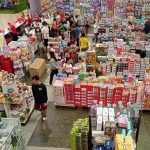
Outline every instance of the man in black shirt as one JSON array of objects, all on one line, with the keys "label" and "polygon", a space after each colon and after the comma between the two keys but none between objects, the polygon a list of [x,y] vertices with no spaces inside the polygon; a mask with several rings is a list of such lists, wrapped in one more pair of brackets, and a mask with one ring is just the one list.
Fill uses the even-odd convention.
[{"label": "man in black shirt", "polygon": [[46,120],[46,116],[47,102],[48,99],[46,86],[42,83],[40,82],[39,77],[35,75],[35,76],[32,77],[32,82],[33,82],[32,86],[32,90],[35,102],[35,109],[39,111],[41,111],[41,115],[43,119],[44,122]]}]

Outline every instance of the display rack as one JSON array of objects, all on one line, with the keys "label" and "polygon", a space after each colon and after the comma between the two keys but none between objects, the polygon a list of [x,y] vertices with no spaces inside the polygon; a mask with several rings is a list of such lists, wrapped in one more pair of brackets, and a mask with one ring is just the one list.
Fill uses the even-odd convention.
[{"label": "display rack", "polygon": [[[22,36],[24,31],[25,31],[25,22],[18,22],[13,24],[15,25],[17,32],[18,36]],[[9,29],[5,29],[4,32],[4,36],[7,44],[8,43],[12,41],[12,37],[10,33]]]},{"label": "display rack", "polygon": [[[90,141],[89,146],[94,149],[98,148],[99,147],[105,147],[108,139],[109,143],[108,145],[107,145],[110,149],[115,147],[116,150],[117,144],[120,144],[120,148],[121,147],[126,144],[129,146],[130,148],[128,149],[136,149],[136,145],[138,137],[138,133],[140,124],[140,115],[135,115],[138,114],[139,114],[139,109],[135,110],[133,106],[133,108],[128,107],[128,109],[122,107],[121,110],[119,107],[113,108],[108,107],[110,108],[100,106],[93,104],[92,108],[91,109],[91,114],[89,118],[89,124],[90,122],[89,128],[90,126],[89,131]],[[124,140],[121,141],[121,139],[125,139],[127,138],[132,139],[128,141],[128,144],[125,142],[124,144]],[[102,144],[100,145],[98,144],[100,139],[102,139]],[[116,139],[119,135],[120,139]],[[121,115],[123,114],[124,116]],[[99,141],[98,139],[99,136]]]},{"label": "display rack", "polygon": [[19,119],[11,118],[5,118],[7,119],[2,118],[0,122],[0,136],[1,134],[0,149],[3,150],[15,150],[13,149],[20,150],[24,150],[25,146],[25,140],[23,134],[21,130],[21,125]]},{"label": "display rack", "polygon": [[[34,99],[32,93],[31,87],[27,87],[27,86],[22,84],[20,81],[15,79],[14,82],[12,79],[16,78],[16,75],[15,77],[12,75],[3,73],[3,75],[1,75],[1,88],[0,99],[1,111],[4,111],[6,115],[6,117],[11,118],[20,118],[21,123],[23,124],[27,123],[28,120],[33,111],[34,107]],[[6,79],[6,75],[7,77],[9,79]]]}]

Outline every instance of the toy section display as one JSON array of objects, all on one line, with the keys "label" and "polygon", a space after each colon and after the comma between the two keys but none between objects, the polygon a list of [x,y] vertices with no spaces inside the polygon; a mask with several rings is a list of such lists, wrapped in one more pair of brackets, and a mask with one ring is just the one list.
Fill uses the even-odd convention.
[{"label": "toy section display", "polygon": [[0,117],[0,133],[1,137],[0,144],[0,149],[3,150],[23,150],[25,147],[25,140],[22,132],[21,125],[19,119],[11,118],[5,118],[7,119],[2,118],[2,120]]},{"label": "toy section display", "polygon": [[[31,87],[29,87],[24,84],[20,82],[17,76],[13,74],[9,74],[5,71],[1,71],[3,72],[0,72],[0,81],[1,85],[0,98],[1,112],[6,112],[5,113],[6,117],[11,118],[20,118],[21,123],[26,123],[33,110],[34,106],[34,99],[32,93]],[[1,116],[4,117],[2,113]]]}]

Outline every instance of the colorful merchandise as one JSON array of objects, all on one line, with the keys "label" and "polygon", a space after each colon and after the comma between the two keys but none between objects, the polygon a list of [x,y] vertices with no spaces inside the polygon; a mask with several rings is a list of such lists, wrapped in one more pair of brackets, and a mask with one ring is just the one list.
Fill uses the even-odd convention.
[{"label": "colorful merchandise", "polygon": [[0,72],[0,81],[1,85],[0,100],[0,105],[3,107],[7,117],[12,118],[20,118],[21,123],[26,123],[29,117],[33,110],[34,106],[34,99],[32,93],[31,87],[29,87],[20,82],[19,78],[15,75],[13,74],[9,74],[5,71],[1,71],[3,72]]},{"label": "colorful merchandise", "polygon": [[74,123],[73,127],[70,134],[71,148],[71,150],[88,150],[88,140],[89,134],[88,136],[89,132],[89,122],[88,118],[84,118],[86,119],[79,119],[75,122]]}]

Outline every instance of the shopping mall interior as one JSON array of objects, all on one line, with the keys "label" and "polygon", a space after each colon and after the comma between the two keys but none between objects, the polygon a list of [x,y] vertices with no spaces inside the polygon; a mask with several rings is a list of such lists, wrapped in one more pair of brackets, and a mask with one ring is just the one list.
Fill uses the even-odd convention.
[{"label": "shopping mall interior", "polygon": [[0,104],[0,150],[104,150],[150,150],[150,115],[150,0],[0,0]]}]

